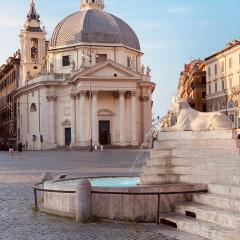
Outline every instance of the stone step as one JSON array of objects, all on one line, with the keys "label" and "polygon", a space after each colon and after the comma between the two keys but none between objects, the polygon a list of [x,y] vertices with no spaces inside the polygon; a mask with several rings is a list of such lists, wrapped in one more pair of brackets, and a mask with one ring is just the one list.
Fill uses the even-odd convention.
[{"label": "stone step", "polygon": [[[238,174],[234,174],[232,177],[232,184],[235,185],[240,185],[240,175]],[[240,172],[238,167],[236,170],[236,171]]]},{"label": "stone step", "polygon": [[[205,238],[195,235],[188,233],[184,231],[181,231],[165,225],[161,224],[160,224],[158,228],[160,232],[169,237],[161,237],[157,239],[164,240],[168,239],[175,240],[207,240],[209,239]],[[136,238],[139,239],[147,239],[145,238],[139,237],[141,238]],[[153,238],[148,239],[148,240],[152,239],[153,240]],[[154,239],[156,239],[155,237]]]},{"label": "stone step", "polygon": [[214,184],[210,184],[209,183],[208,188],[209,193],[221,194],[225,195],[234,196],[240,198],[240,186],[236,185],[226,185]]},{"label": "stone step", "polygon": [[222,209],[234,211],[238,211],[240,215],[240,198],[232,196],[219,194],[209,193],[205,193],[207,194],[194,194],[193,197],[193,201],[198,203],[207,205],[220,208]]},{"label": "stone step", "polygon": [[208,147],[210,148],[200,148],[180,149],[172,149],[166,150],[156,149],[152,149],[150,152],[150,158],[159,157],[159,158],[164,157],[240,157],[240,149],[236,148],[229,149],[227,148],[223,148],[215,149]]},{"label": "stone step", "polygon": [[166,183],[178,183],[179,181],[179,177],[178,175],[168,174],[162,174],[152,175],[144,174],[140,176],[140,180],[141,184],[147,184],[145,185],[153,184],[151,185]]},{"label": "stone step", "polygon": [[143,169],[143,173],[154,174],[162,174],[167,173],[183,175],[190,175],[188,174],[197,175],[214,175],[212,174],[221,175],[219,174],[227,175],[231,175],[234,173],[235,169],[234,167],[230,166],[218,166],[220,167],[212,166],[200,166],[197,165],[193,166],[179,166],[175,167],[162,166],[158,167],[154,166],[144,166]]},{"label": "stone step", "polygon": [[220,175],[212,174],[206,175],[205,173],[202,175],[195,175],[191,174],[187,175],[170,174],[152,174],[147,172],[143,172],[141,176],[141,180],[148,182],[153,182],[154,184],[161,183],[171,183],[182,182],[192,184],[232,184],[232,177],[229,175]]},{"label": "stone step", "polygon": [[182,182],[191,183],[195,183],[212,184],[232,184],[232,176],[230,175],[217,175],[213,173],[214,174],[206,175],[207,174],[199,175],[180,175],[180,181]]},{"label": "stone step", "polygon": [[186,215],[186,212],[188,212],[196,214],[196,218],[202,220],[213,223],[228,227],[235,228],[239,228],[240,226],[240,213],[235,211],[226,210],[215,207],[205,205],[193,202],[184,202],[182,203],[178,203],[175,208],[176,212],[181,214]]},{"label": "stone step", "polygon": [[166,149],[185,148],[203,148],[207,147],[212,146],[212,148],[235,148],[239,146],[238,141],[239,143],[239,140],[233,139],[210,139],[208,140],[165,140],[155,141],[154,144],[154,149]]},{"label": "stone step", "polygon": [[212,131],[186,131],[166,132],[160,132],[158,135],[158,140],[197,140],[216,139],[237,139],[237,132],[236,132],[232,130],[216,130]]},{"label": "stone step", "polygon": [[239,240],[240,238],[237,231],[232,228],[226,227],[225,227],[212,223],[197,219],[190,217],[185,216],[181,214],[174,213],[172,214],[162,214],[160,215],[160,219],[161,223],[164,223],[164,221],[168,221],[176,224],[177,225],[177,229],[206,238],[213,240]]},{"label": "stone step", "polygon": [[178,166],[194,166],[198,165],[207,166],[232,166],[236,164],[239,160],[239,158],[237,157],[192,157],[178,158],[174,157],[170,159],[169,157],[165,157],[161,158],[157,157],[152,157],[146,162],[146,166],[159,166],[159,167],[167,165]]}]

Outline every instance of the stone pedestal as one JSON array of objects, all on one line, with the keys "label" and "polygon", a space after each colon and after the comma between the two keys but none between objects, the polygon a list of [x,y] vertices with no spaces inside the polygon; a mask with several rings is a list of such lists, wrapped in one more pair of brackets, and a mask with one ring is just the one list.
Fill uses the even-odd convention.
[{"label": "stone pedestal", "polygon": [[89,180],[81,180],[77,183],[76,192],[75,202],[76,210],[76,221],[79,221],[83,223],[89,221],[92,216],[92,199],[91,188],[91,184]]}]

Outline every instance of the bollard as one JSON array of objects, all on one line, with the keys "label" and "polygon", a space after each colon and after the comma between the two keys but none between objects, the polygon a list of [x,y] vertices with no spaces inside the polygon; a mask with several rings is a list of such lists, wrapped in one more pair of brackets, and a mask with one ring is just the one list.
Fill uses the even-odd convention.
[{"label": "bollard", "polygon": [[40,181],[43,183],[47,181],[49,181],[53,180],[53,175],[51,173],[47,172],[46,172],[42,174]]},{"label": "bollard", "polygon": [[92,189],[90,181],[85,179],[86,180],[82,180],[78,181],[76,189],[75,203],[76,207],[76,221],[78,222],[82,222],[82,223],[86,222],[90,220],[92,216],[92,200],[91,189]]}]

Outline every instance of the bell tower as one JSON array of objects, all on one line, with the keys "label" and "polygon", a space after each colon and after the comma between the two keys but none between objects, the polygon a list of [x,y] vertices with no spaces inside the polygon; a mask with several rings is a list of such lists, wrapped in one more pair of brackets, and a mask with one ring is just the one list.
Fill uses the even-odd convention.
[{"label": "bell tower", "polygon": [[83,10],[94,9],[103,9],[104,7],[104,0],[81,0],[81,10],[82,10],[85,11]]},{"label": "bell tower", "polygon": [[29,13],[28,14],[23,28],[20,33],[21,43],[21,54],[22,52],[21,68],[22,84],[41,73],[43,68],[45,64],[46,48],[46,34],[45,29],[41,27],[40,17],[36,10],[35,4],[34,0],[31,0]]}]

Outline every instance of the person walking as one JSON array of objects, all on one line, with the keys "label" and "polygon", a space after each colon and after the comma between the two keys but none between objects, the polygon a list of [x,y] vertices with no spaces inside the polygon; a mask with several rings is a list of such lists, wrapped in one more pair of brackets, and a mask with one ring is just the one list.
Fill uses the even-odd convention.
[{"label": "person walking", "polygon": [[23,146],[21,142],[19,142],[18,147],[18,158],[20,156],[21,157],[22,156],[22,152]]},{"label": "person walking", "polygon": [[14,149],[12,144],[10,144],[9,147],[9,153],[11,160],[13,157],[14,153]]}]

